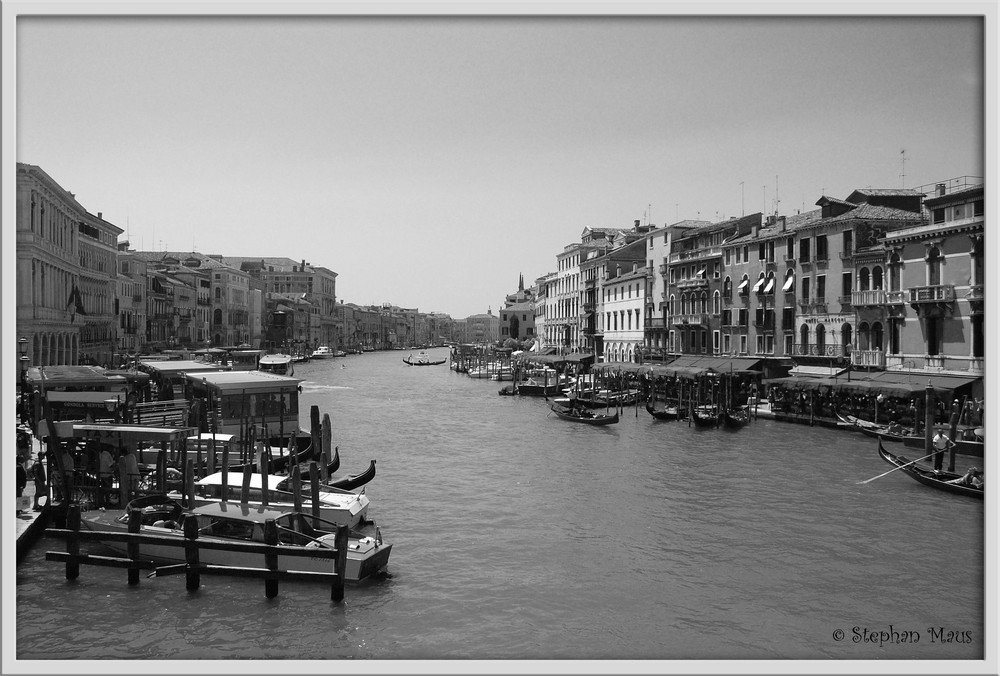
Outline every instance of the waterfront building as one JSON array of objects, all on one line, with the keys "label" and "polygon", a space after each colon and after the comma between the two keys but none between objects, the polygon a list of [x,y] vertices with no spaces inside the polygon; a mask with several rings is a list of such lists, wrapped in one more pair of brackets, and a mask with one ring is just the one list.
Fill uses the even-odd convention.
[{"label": "waterfront building", "polygon": [[509,338],[514,340],[521,341],[535,338],[535,301],[533,292],[524,288],[523,273],[519,278],[518,289],[516,293],[506,295],[503,308],[500,312],[500,340],[503,341]]},{"label": "waterfront building", "polygon": [[[886,332],[882,335],[871,328],[868,333],[868,348],[881,351],[886,369],[931,371],[983,375],[985,368],[984,298],[985,279],[984,242],[984,188],[981,177],[961,177],[918,189],[922,195],[925,189],[929,194],[923,203],[928,220],[886,232],[882,241],[884,257],[875,264],[885,266],[886,274],[880,275],[872,269],[871,291],[857,291],[866,309],[873,308],[883,313],[888,323]],[[863,334],[859,327],[859,341]]]},{"label": "waterfront building", "polygon": [[538,352],[553,345],[549,340],[549,323],[547,315],[549,301],[548,292],[556,277],[556,272],[550,272],[537,278],[533,285],[534,299],[533,306],[536,343],[532,350]]},{"label": "waterfront building", "polygon": [[644,336],[643,359],[650,360],[664,361],[670,348],[668,340],[669,320],[669,296],[667,282],[670,256],[674,239],[693,228],[708,226],[709,221],[685,220],[668,226],[651,229],[646,236],[646,261],[648,278],[647,282],[648,286],[645,296],[644,320]]},{"label": "waterfront building", "polygon": [[450,315],[440,312],[430,312],[425,315],[426,319],[428,335],[428,344],[431,346],[440,346],[453,341],[454,321]]},{"label": "waterfront building", "polygon": [[137,355],[146,342],[147,309],[146,302],[147,266],[146,261],[133,255],[134,251],[128,250],[129,242],[123,241],[118,244],[117,279],[118,327],[116,352],[123,355]]},{"label": "waterfront building", "polygon": [[[749,234],[754,226],[760,227],[761,213],[692,228],[674,238],[667,268],[667,310],[668,342],[674,354],[748,354],[749,309],[744,295],[749,289],[749,274],[734,280],[732,272],[723,279],[723,255],[728,241]],[[747,257],[748,247],[739,247],[739,259],[731,258],[730,264],[738,264]]]},{"label": "waterfront building", "polygon": [[[620,262],[606,272],[600,292],[601,302],[599,313],[599,325],[603,336],[602,355],[605,361],[618,361],[625,362],[638,361],[644,339],[644,314],[647,283],[647,270],[643,259],[632,261],[631,268],[623,268]],[[639,241],[637,246],[630,245],[626,248],[634,250],[641,257],[645,250],[645,241]]]},{"label": "waterfront building", "polygon": [[472,315],[466,318],[465,322],[466,326],[466,335],[463,343],[482,344],[495,345],[500,337],[500,319],[498,315],[493,315],[490,307],[487,313],[483,314]]},{"label": "waterfront building", "polygon": [[28,364],[35,365],[110,363],[115,350],[118,332],[115,305],[117,294],[117,239],[123,230],[104,220],[101,213],[91,214],[66,190],[38,166],[18,162],[17,168],[16,201],[16,323],[19,336],[28,339]]}]

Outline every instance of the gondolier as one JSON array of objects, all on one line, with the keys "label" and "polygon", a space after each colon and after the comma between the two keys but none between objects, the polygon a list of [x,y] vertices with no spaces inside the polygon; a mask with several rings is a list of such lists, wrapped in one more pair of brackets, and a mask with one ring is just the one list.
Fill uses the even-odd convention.
[{"label": "gondolier", "polygon": [[943,429],[938,428],[935,435],[932,440],[932,444],[935,450],[934,461],[934,470],[940,472],[942,469],[944,456],[944,452],[956,444],[944,433]]}]

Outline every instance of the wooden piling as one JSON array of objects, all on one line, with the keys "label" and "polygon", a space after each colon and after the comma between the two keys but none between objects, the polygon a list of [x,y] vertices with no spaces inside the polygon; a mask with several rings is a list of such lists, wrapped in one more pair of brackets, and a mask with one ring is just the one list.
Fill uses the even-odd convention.
[{"label": "wooden piling", "polygon": [[184,503],[189,510],[195,506],[195,492],[194,487],[195,481],[195,477],[193,461],[189,459],[186,466],[185,479],[183,490]]},{"label": "wooden piling", "polygon": [[198,534],[198,523],[196,518],[189,518],[184,521],[185,552],[186,568],[186,587],[188,591],[196,591],[200,586],[200,578],[199,551],[197,542]]},{"label": "wooden piling", "polygon": [[[137,539],[132,538],[127,541],[126,546],[127,555],[132,563],[128,568],[127,573],[128,585],[133,586],[138,585],[140,581],[140,568],[134,563],[138,561],[139,555],[139,544]],[[141,529],[141,510],[134,508],[129,510],[128,517],[128,532],[131,534],[138,534]]]},{"label": "wooden piling", "polygon": [[313,458],[318,458],[321,450],[322,444],[320,417],[318,406],[314,405],[310,407],[310,432],[312,444],[312,450]]},{"label": "wooden piling", "polygon": [[252,472],[252,468],[249,464],[245,464],[244,469],[243,478],[240,496],[240,504],[247,504],[249,498],[249,494]]},{"label": "wooden piling", "polygon": [[68,506],[66,517],[66,528],[72,532],[67,538],[66,550],[69,557],[66,563],[66,570],[65,575],[67,580],[76,580],[79,576],[79,562],[78,557],[80,553],[80,547],[78,535],[80,530],[81,520],[80,504],[73,503]]},{"label": "wooden piling", "polygon": [[228,501],[228,484],[229,462],[230,444],[225,444],[223,447],[223,451],[221,471],[221,476],[223,488],[223,501]]},{"label": "wooden piling", "polygon": [[302,511],[301,478],[301,471],[299,465],[295,464],[292,468],[291,475],[292,483],[293,503],[294,511],[298,512]]},{"label": "wooden piling", "polygon": [[319,484],[319,472],[315,461],[310,463],[310,470],[311,494],[312,498],[311,503],[311,513],[314,519],[313,526],[317,529],[321,527],[319,519],[320,515]]},{"label": "wooden piling", "polygon": [[337,551],[336,566],[337,577],[334,580],[331,586],[331,600],[336,603],[341,602],[344,596],[345,579],[346,573],[349,527],[345,525],[339,525],[336,530],[335,539],[335,547]]},{"label": "wooden piling", "polygon": [[[264,555],[265,565],[269,572],[265,578],[265,594],[268,599],[275,598],[278,593],[278,556],[275,550],[270,550]],[[276,522],[272,519],[267,519],[264,525],[264,541],[266,545],[278,545],[278,532]]]}]

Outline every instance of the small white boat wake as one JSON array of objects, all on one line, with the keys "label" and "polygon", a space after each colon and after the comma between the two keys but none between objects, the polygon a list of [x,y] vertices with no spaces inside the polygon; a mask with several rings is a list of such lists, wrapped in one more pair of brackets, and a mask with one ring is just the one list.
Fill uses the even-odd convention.
[{"label": "small white boat wake", "polygon": [[308,381],[304,381],[300,384],[303,390],[317,391],[334,390],[351,390],[355,388],[349,386],[331,385],[326,385]]}]

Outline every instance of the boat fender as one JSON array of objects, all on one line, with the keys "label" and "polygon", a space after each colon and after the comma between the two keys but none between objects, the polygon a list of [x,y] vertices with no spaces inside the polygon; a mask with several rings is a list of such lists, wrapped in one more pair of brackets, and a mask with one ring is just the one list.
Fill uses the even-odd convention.
[{"label": "boat fender", "polygon": [[381,532],[379,527],[376,527],[375,536],[375,542],[376,546],[381,546],[383,541],[382,540]]}]

